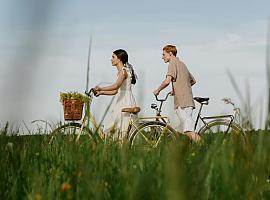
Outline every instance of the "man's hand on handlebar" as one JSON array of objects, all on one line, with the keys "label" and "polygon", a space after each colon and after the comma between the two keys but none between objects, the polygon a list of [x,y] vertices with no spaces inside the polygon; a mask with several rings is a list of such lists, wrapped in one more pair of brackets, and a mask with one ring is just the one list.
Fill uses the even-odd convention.
[{"label": "man's hand on handlebar", "polygon": [[[160,92],[158,89],[156,90],[154,90],[153,93],[155,96],[158,96]],[[172,96],[174,96],[174,91],[172,89],[172,91],[168,93]]]},{"label": "man's hand on handlebar", "polygon": [[156,96],[158,96],[160,92],[158,89],[156,90],[154,90],[153,94]]},{"label": "man's hand on handlebar", "polygon": [[158,98],[158,96],[156,94],[155,97],[157,101],[166,101],[169,95],[171,95],[171,92],[167,93],[166,97],[163,99]]}]

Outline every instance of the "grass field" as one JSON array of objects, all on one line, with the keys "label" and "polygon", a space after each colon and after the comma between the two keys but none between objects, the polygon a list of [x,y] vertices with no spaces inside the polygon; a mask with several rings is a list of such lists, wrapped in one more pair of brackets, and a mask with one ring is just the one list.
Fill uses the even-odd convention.
[{"label": "grass field", "polygon": [[64,138],[57,138],[52,144],[48,144],[49,135],[19,136],[0,136],[0,159],[1,163],[0,182],[0,199],[123,199],[270,199],[270,135],[267,131],[248,132],[246,144],[237,137],[218,135],[205,137],[203,143],[192,145],[186,137],[180,136],[175,144],[163,142],[158,148],[149,150],[131,150],[127,144],[120,145],[113,142],[95,145],[85,138],[78,144],[71,142]]}]

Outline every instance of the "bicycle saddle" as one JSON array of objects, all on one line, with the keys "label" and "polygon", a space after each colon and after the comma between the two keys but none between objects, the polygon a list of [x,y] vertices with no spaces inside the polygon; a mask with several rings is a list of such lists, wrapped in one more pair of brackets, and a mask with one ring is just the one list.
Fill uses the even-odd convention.
[{"label": "bicycle saddle", "polygon": [[195,97],[193,99],[198,102],[201,103],[207,102],[208,104],[209,98]]},{"label": "bicycle saddle", "polygon": [[123,108],[122,111],[123,112],[135,114],[139,113],[141,109],[139,108],[141,107],[125,107],[127,108]]}]

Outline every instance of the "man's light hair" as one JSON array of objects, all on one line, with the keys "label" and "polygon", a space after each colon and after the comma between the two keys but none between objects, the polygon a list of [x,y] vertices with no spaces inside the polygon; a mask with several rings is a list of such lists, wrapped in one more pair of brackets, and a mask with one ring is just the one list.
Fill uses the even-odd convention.
[{"label": "man's light hair", "polygon": [[171,52],[175,57],[177,53],[177,51],[176,46],[172,45],[165,45],[167,46],[163,47],[163,51],[166,51],[167,53]]}]

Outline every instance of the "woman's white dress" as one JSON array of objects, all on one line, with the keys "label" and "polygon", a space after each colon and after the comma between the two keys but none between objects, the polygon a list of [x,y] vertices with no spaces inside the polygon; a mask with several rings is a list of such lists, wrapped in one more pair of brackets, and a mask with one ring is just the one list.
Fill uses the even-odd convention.
[{"label": "woman's white dress", "polygon": [[[131,72],[129,68],[123,67],[122,72],[126,71],[128,76],[123,82],[116,95],[112,104],[111,105],[104,121],[104,129],[105,133],[109,134],[113,134],[114,135],[110,135],[115,139],[122,139],[126,137],[127,135],[127,129],[131,115],[128,113],[124,113],[123,114],[122,109],[126,107],[135,107],[136,105],[135,99],[132,92],[131,76]],[[136,118],[136,116],[131,116]]]}]

